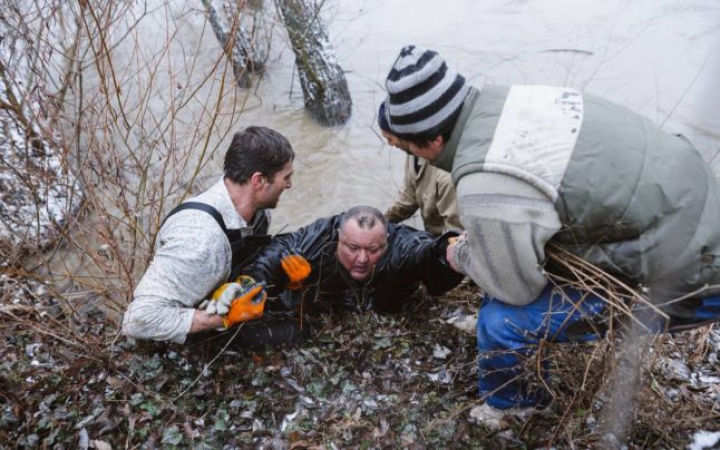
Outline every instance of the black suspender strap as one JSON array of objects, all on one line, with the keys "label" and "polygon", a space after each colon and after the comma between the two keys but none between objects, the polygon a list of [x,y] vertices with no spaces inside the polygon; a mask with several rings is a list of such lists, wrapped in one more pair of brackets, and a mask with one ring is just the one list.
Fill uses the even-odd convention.
[{"label": "black suspender strap", "polygon": [[211,215],[221,228],[228,240],[232,251],[231,274],[229,281],[234,279],[239,275],[241,271],[257,254],[261,249],[271,241],[271,237],[267,234],[269,223],[267,215],[262,211],[258,211],[259,217],[255,218],[253,226],[236,230],[228,230],[221,214],[213,207],[207,204],[199,202],[185,202],[175,207],[164,219],[163,224],[171,216],[181,211],[188,209],[193,209],[203,211]]},{"label": "black suspender strap", "polygon": [[207,204],[199,202],[186,202],[177,206],[167,215],[163,221],[163,225],[167,219],[173,215],[181,211],[188,209],[193,209],[203,211],[211,215],[216,221],[221,228],[223,232],[227,234],[227,228],[225,224],[221,214],[213,207]]}]

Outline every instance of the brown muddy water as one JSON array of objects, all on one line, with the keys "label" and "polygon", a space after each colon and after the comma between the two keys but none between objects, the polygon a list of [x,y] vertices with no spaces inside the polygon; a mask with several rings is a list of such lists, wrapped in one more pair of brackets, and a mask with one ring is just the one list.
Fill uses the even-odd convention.
[{"label": "brown muddy water", "polygon": [[321,216],[337,213],[358,203],[386,208],[400,187],[404,155],[386,146],[377,136],[376,109],[384,97],[384,79],[401,46],[414,43],[437,51],[474,85],[520,83],[573,85],[623,104],[662,124],[667,131],[686,134],[709,160],[720,150],[720,35],[720,3],[716,0],[635,0],[631,1],[553,0],[498,1],[450,0],[442,3],[426,0],[326,1],[326,15],[331,41],[336,47],[340,63],[346,71],[353,99],[353,116],[346,125],[331,129],[316,126],[302,110],[302,99],[297,81],[290,96],[293,56],[286,43],[275,44],[268,74],[257,93],[264,103],[240,122],[263,123],[284,133],[299,153],[294,187],[285,193],[275,216],[275,227],[295,228]]},{"label": "brown muddy water", "polygon": [[[319,127],[304,111],[301,91],[294,69],[294,58],[281,25],[276,23],[266,72],[251,90],[238,89],[226,81],[218,122],[213,129],[236,130],[255,123],[277,129],[289,139],[297,153],[293,188],[285,193],[275,214],[271,231],[292,230],[319,217],[338,213],[354,205],[365,204],[386,209],[401,186],[404,154],[387,146],[377,134],[376,109],[385,96],[384,79],[401,47],[411,43],[436,50],[474,85],[523,83],[571,85],[605,97],[651,117],[669,132],[685,134],[720,173],[720,90],[720,3],[716,0],[521,0],[450,0],[440,3],[428,0],[329,0],[325,2],[324,18],[340,64],[345,69],[353,101],[353,116],[345,125],[333,128]],[[140,73],[151,59],[158,65],[147,110],[157,109],[155,119],[169,120],[169,131],[184,129],[208,136],[223,152],[231,136],[205,131],[207,110],[223,83],[217,80],[203,85],[181,111],[169,119],[164,111],[181,85],[187,93],[221,58],[220,47],[205,20],[201,2],[167,2],[151,0],[148,12],[132,32],[136,40],[113,51],[118,73]],[[77,255],[71,250],[57,252],[51,266],[52,276],[81,278],[84,265],[72,263]],[[221,157],[207,162],[198,178],[208,186],[221,175]],[[148,86],[140,74],[124,83],[124,95],[132,98],[133,90]],[[169,42],[170,52],[160,51]],[[411,219],[410,223],[420,227],[420,221]]]}]

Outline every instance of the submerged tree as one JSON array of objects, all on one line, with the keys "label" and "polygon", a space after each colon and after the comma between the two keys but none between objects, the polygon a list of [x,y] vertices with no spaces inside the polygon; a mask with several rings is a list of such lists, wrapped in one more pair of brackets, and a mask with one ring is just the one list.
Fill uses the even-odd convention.
[{"label": "submerged tree", "polygon": [[232,2],[216,0],[202,0],[209,21],[215,35],[232,65],[234,76],[239,87],[247,88],[252,86],[252,74],[260,72],[264,69],[268,54],[270,40],[268,36],[263,36],[264,26],[262,7],[262,1],[251,4],[244,1]]},{"label": "submerged tree", "polygon": [[[320,124],[330,126],[345,123],[350,117],[352,103],[345,76],[336,59],[335,54],[319,16],[322,5],[314,0],[276,0],[276,5],[284,23],[294,52],[306,109]],[[247,88],[253,84],[252,74],[264,70],[271,38],[264,23],[263,0],[248,1],[244,0],[202,0],[213,31],[232,66],[238,87]]]},{"label": "submerged tree", "polygon": [[352,103],[345,75],[337,61],[333,47],[329,43],[328,37],[320,19],[320,10],[322,5],[313,0],[275,0],[286,27],[291,44],[296,57],[296,64],[304,97],[305,107],[318,122],[324,125],[331,126],[345,123],[350,118]]}]

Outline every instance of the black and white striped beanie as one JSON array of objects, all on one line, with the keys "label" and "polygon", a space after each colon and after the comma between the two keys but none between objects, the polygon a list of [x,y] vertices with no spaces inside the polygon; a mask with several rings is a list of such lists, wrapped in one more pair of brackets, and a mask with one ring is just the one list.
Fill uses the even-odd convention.
[{"label": "black and white striped beanie", "polygon": [[399,137],[422,137],[433,138],[447,130],[458,115],[469,88],[462,75],[448,68],[444,60],[438,53],[413,45],[403,47],[386,80],[386,87],[388,94],[386,105],[391,131]]}]

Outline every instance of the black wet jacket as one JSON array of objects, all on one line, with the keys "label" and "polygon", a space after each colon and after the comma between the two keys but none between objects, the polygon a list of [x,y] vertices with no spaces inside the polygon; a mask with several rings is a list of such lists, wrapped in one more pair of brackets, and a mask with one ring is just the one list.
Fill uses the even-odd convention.
[{"label": "black wet jacket", "polygon": [[445,254],[448,238],[458,233],[448,233],[436,239],[432,234],[403,225],[388,224],[388,249],[376,265],[371,277],[363,283],[353,280],[350,275],[339,263],[337,257],[338,230],[342,215],[320,219],[294,232],[275,236],[270,244],[266,246],[243,272],[257,280],[266,282],[270,296],[281,294],[289,280],[281,267],[281,257],[295,253],[302,256],[312,265],[312,272],[304,284],[304,288],[289,297],[287,291],[281,297],[287,301],[291,296],[295,303],[303,300],[303,305],[329,309],[337,308],[359,310],[373,309],[388,312],[399,312],[407,302],[411,301],[421,283],[431,295],[441,295],[458,285],[464,276],[452,270],[447,262]]}]

